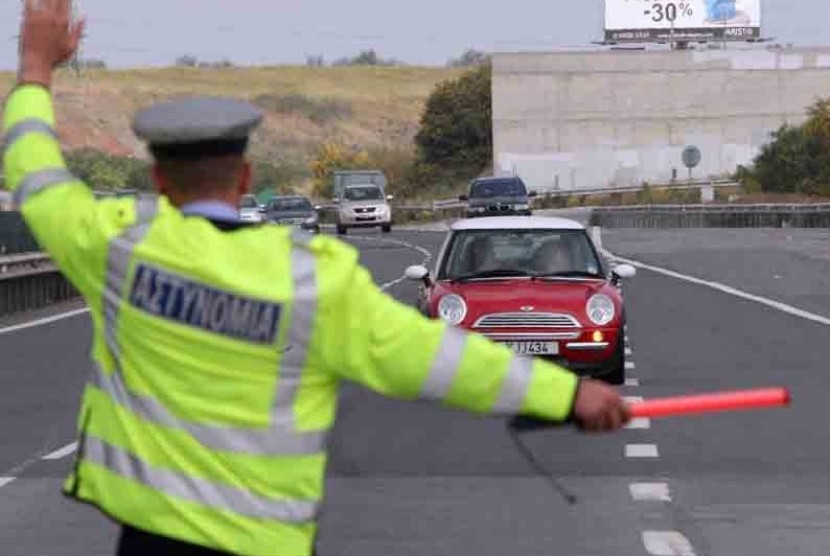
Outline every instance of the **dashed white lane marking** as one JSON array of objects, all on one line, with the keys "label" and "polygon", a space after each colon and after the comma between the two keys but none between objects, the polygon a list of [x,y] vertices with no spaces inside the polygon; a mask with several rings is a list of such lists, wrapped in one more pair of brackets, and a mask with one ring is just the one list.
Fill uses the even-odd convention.
[{"label": "dashed white lane marking", "polygon": [[671,502],[671,497],[668,483],[632,483],[629,487],[632,498],[636,501],[650,501]]},{"label": "dashed white lane marking", "polygon": [[629,404],[643,403],[644,399],[644,398],[640,396],[624,396],[624,401]]},{"label": "dashed white lane marking", "polygon": [[57,460],[62,459],[66,457],[75,452],[77,448],[77,442],[73,442],[47,455],[43,456],[42,460]]},{"label": "dashed white lane marking", "polygon": [[630,356],[633,355],[633,352],[631,348],[627,347],[625,349],[625,354],[626,356]]},{"label": "dashed white lane marking", "polygon": [[625,381],[625,386],[632,387],[639,387],[640,383],[638,379],[634,378],[627,378]]},{"label": "dashed white lane marking", "polygon": [[830,318],[803,310],[790,305],[750,293],[716,282],[702,279],[663,268],[620,257],[604,250],[604,254],[612,259],[660,274],[706,287],[743,299],[761,304],[788,314],[830,327]]},{"label": "dashed white lane marking", "polygon": [[625,369],[628,370],[634,370],[636,367],[635,363],[630,361],[626,361],[625,364]]},{"label": "dashed white lane marking", "polygon": [[17,478],[14,477],[0,477],[0,488],[12,482]]},{"label": "dashed white lane marking", "polygon": [[651,420],[647,418],[633,418],[625,428],[629,430],[646,430],[651,428]]},{"label": "dashed white lane marking", "polygon": [[89,312],[88,307],[83,309],[75,310],[28,322],[16,325],[0,328],[0,335],[6,334],[18,331],[36,327],[48,324],[81,315]]},{"label": "dashed white lane marking", "polygon": [[625,446],[625,458],[659,458],[658,448],[655,444],[629,444]]},{"label": "dashed white lane marking", "polygon": [[671,531],[645,531],[642,535],[643,541],[647,551],[654,556],[696,556],[688,539],[679,532]]}]

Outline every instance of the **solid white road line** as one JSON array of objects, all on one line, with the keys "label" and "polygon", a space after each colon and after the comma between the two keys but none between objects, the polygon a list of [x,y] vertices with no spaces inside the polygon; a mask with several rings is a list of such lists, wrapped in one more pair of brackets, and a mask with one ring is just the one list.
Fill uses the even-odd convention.
[{"label": "solid white road line", "polygon": [[84,308],[63,313],[17,325],[9,326],[4,328],[0,328],[0,335],[6,334],[48,324],[62,320],[85,314],[89,312],[89,308]]},{"label": "solid white road line", "polygon": [[664,483],[632,483],[629,487],[632,498],[637,501],[653,501],[670,502],[671,498],[668,484]]},{"label": "solid white road line", "polygon": [[710,288],[745,300],[752,301],[788,314],[830,327],[830,318],[803,310],[790,305],[740,290],[717,282],[705,280],[677,272],[617,256],[607,251],[603,251],[609,258],[660,274]]},{"label": "solid white road line", "polygon": [[17,478],[14,477],[0,477],[0,488],[12,482]]},{"label": "solid white road line", "polygon": [[625,458],[659,458],[658,448],[655,444],[629,444],[625,446]]},{"label": "solid white road line", "polygon": [[625,428],[629,430],[645,430],[651,428],[651,420],[647,418],[633,418]]},{"label": "solid white road line", "polygon": [[74,453],[77,448],[77,442],[73,442],[47,455],[43,456],[42,460],[58,460],[68,456],[73,453]]},{"label": "solid white road line", "polygon": [[640,383],[638,379],[632,378],[627,378],[625,381],[625,386],[632,387],[636,387],[640,386]]},{"label": "solid white road line", "polygon": [[679,532],[671,531],[645,531],[642,535],[643,541],[647,551],[654,556],[696,556],[688,539]]}]

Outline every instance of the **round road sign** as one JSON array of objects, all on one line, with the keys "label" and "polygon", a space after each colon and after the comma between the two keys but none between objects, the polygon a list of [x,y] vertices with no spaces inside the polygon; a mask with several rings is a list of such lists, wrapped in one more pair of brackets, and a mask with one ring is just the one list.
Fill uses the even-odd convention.
[{"label": "round road sign", "polygon": [[701,161],[701,152],[699,148],[695,146],[688,146],[683,150],[682,155],[682,160],[684,164],[687,168],[691,169],[697,166]]}]

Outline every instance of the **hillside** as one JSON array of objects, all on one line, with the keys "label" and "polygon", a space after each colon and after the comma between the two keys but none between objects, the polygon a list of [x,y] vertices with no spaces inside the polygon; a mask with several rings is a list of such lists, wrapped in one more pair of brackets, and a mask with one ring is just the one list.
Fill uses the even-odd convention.
[{"label": "hillside", "polygon": [[[336,68],[271,67],[216,69],[171,68],[121,71],[88,70],[79,76],[66,72],[59,74],[54,87],[60,135],[67,149],[92,148],[116,154],[146,157],[143,147],[134,137],[128,125],[135,110],[163,99],[194,94],[218,94],[250,99],[267,111],[266,121],[252,142],[252,154],[257,158],[290,165],[306,166],[319,144],[325,141],[338,141],[367,148],[378,147],[408,147],[417,129],[424,102],[436,83],[458,75],[459,71],[437,68],[340,67]],[[0,81],[7,91],[12,84],[13,74],[0,74]]]}]

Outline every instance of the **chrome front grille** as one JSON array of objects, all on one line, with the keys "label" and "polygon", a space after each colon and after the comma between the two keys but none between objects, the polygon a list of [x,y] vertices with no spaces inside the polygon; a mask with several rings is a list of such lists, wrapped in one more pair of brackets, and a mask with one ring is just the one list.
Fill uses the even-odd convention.
[{"label": "chrome front grille", "polygon": [[473,326],[475,328],[514,328],[525,327],[554,329],[573,328],[579,328],[581,324],[572,316],[567,314],[536,312],[512,312],[510,313],[500,313],[485,315],[478,319]]}]

